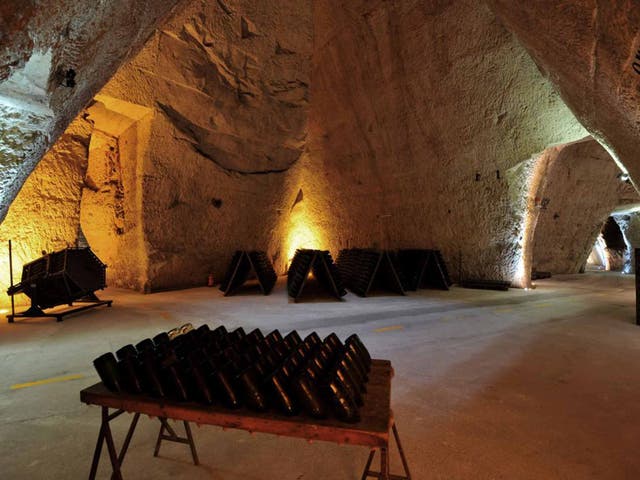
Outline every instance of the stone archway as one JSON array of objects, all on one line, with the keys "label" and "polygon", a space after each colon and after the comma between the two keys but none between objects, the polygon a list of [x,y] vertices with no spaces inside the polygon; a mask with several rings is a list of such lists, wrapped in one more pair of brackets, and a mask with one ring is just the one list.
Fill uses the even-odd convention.
[{"label": "stone archway", "polygon": [[622,179],[619,169],[606,150],[592,138],[554,148],[552,154],[543,159],[547,164],[545,177],[535,194],[538,216],[532,248],[532,267],[534,271],[556,273],[579,273],[583,270],[593,246],[606,220],[614,209],[621,205],[637,203],[639,197],[632,185]]}]

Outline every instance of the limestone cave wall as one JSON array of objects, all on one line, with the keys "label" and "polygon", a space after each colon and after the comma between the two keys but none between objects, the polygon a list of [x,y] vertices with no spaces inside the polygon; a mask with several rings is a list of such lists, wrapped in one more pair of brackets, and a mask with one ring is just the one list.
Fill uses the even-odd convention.
[{"label": "limestone cave wall", "polygon": [[538,213],[533,242],[533,270],[559,274],[580,272],[584,266],[604,223],[615,209],[626,204],[637,203],[639,199],[638,194],[630,183],[621,179],[621,172],[607,151],[593,138],[551,149],[550,153],[539,159],[547,164],[539,167],[545,171],[544,178],[535,194],[535,202]]},{"label": "limestone cave wall", "polygon": [[555,85],[564,100],[593,136],[606,146],[615,159],[628,170],[636,186],[640,175],[640,159],[638,108],[640,96],[640,9],[637,2],[624,0],[487,0],[487,2],[509,29],[515,33],[549,80]]},{"label": "limestone cave wall", "polygon": [[101,92],[105,96],[130,102],[153,110],[149,147],[142,166],[142,203],[141,222],[148,265],[144,289],[148,291],[204,284],[209,273],[220,279],[234,249],[265,249],[283,272],[286,260],[282,247],[284,221],[295,198],[287,174],[304,153],[309,102],[310,64],[313,32],[311,3],[306,0],[284,0],[264,2],[226,0],[222,2],[193,1],[168,21],[129,64],[123,66]]},{"label": "limestone cave wall", "polygon": [[88,0],[5,0],[0,5],[0,170],[0,220],[4,219],[10,205],[29,175],[46,152],[122,63],[138,51],[158,24],[163,20],[179,0],[116,0],[100,2]]},{"label": "limestone cave wall", "polygon": [[627,211],[623,211],[616,214],[613,217],[623,234],[628,250],[625,260],[626,263],[624,272],[629,273],[637,273],[635,268],[636,260],[635,249],[640,247],[640,214],[637,207]]},{"label": "limestone cave wall", "polygon": [[[83,116],[79,116],[42,159],[24,184],[0,227],[0,306],[4,307],[8,306],[8,298],[4,294],[9,286],[8,240],[12,240],[14,263],[14,282],[19,282],[23,263],[39,258],[43,250],[48,252],[75,245],[79,235],[81,195],[86,171],[91,125]],[[26,301],[22,297],[18,301]]]},{"label": "limestone cave wall", "polygon": [[338,10],[330,0],[314,1],[315,28],[309,135],[309,162],[305,163],[300,182],[321,190],[316,197],[306,196],[326,218],[328,242],[333,251],[349,246],[410,247],[433,247],[442,249],[456,278],[460,267],[462,276],[516,280],[522,264],[522,238],[526,225],[526,197],[531,179],[532,158],[551,145],[583,138],[586,133],[521,46],[482,2],[366,1],[343,2]]},{"label": "limestone cave wall", "polygon": [[[237,248],[266,250],[282,274],[296,247],[329,248],[335,256],[344,247],[440,248],[453,276],[506,279],[526,287],[532,262],[540,270],[575,270],[585,242],[592,246],[596,220],[620,203],[638,200],[613,173],[616,168],[605,150],[592,140],[572,144],[588,135],[555,89],[562,81],[541,69],[537,51],[525,42],[538,64],[505,25],[523,36],[518,26],[491,1],[501,20],[482,2],[355,0],[337,3],[329,0],[223,1],[186,0],[159,28],[152,30],[177,1],[164,0],[152,15],[143,1],[128,2],[126,11],[131,18],[101,40],[89,35],[74,63],[62,61],[70,32],[51,41],[54,29],[69,22],[69,32],[104,29],[101,18],[90,21],[72,9],[66,18],[57,9],[49,22],[33,11],[5,19],[12,33],[0,41],[0,76],[0,109],[8,121],[0,121],[0,161],[10,164],[0,182],[0,199],[10,199],[39,154],[82,107],[88,107],[43,160],[42,169],[55,169],[55,151],[69,151],[66,167],[53,175],[71,200],[57,213],[60,235],[47,226],[39,229],[56,242],[32,249],[52,249],[74,241],[80,228],[98,255],[109,265],[109,284],[148,291],[204,284],[209,273],[220,280],[232,252]],[[78,65],[78,86],[70,87],[51,76],[64,65]],[[42,222],[36,213],[28,219],[31,226],[16,230],[11,211],[2,226],[13,239]],[[575,254],[568,260],[541,240],[547,231]],[[108,46],[110,35],[118,33],[132,45],[126,52]],[[34,193],[29,182],[38,182],[38,169],[22,190],[38,199],[48,196],[44,188]],[[18,25],[41,35],[33,45],[17,31]],[[146,39],[144,47],[110,77],[114,68]],[[550,205],[558,209],[560,217],[548,219]],[[151,15],[138,25],[131,19]],[[30,250],[24,259],[39,256]],[[97,88],[110,79],[96,97]]]}]

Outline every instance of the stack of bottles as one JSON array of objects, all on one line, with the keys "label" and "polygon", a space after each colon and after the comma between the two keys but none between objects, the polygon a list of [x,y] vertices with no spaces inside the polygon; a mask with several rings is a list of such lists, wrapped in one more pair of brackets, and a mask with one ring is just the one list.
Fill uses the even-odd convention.
[{"label": "stack of bottles", "polygon": [[343,343],[334,332],[322,340],[315,331],[303,339],[295,330],[283,337],[277,329],[265,336],[258,328],[246,334],[242,327],[229,332],[223,325],[212,330],[205,324],[194,330],[190,323],[169,332],[160,333],[152,339],[146,339],[135,345],[125,345],[113,355],[110,351],[94,360],[94,365],[104,385],[111,391],[146,395],[156,398],[177,401],[193,401],[210,405],[214,404],[233,409],[244,407],[261,412],[272,410],[289,416],[304,414],[317,418],[335,417],[342,421],[354,423],[360,420],[359,409],[362,405],[371,364],[370,354],[357,335],[353,334]]},{"label": "stack of bottles", "polygon": [[320,285],[328,292],[339,299],[347,293],[344,287],[338,270],[329,251],[323,250],[297,249],[288,271],[287,286],[289,296],[297,299],[301,294],[310,272],[311,272]]},{"label": "stack of bottles", "polygon": [[287,278],[288,290],[291,296],[296,297],[302,289],[314,264],[316,253],[314,250],[306,249],[297,249],[294,257],[288,270]]},{"label": "stack of bottles", "polygon": [[405,295],[403,284],[401,279],[402,273],[397,267],[395,260],[395,252],[386,250],[366,249],[345,249],[340,251],[337,262],[337,267],[346,287],[359,296],[366,297],[372,289],[379,288]]}]

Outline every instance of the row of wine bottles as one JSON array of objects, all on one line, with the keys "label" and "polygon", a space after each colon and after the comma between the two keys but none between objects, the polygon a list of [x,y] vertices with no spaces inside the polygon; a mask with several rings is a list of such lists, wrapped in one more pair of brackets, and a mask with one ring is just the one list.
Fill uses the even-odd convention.
[{"label": "row of wine bottles", "polygon": [[238,250],[234,254],[228,268],[219,290],[224,292],[225,296],[233,293],[253,275],[255,275],[264,294],[266,295],[270,293],[275,285],[277,280],[277,275],[265,251],[242,251]]},{"label": "row of wine bottles", "polygon": [[295,299],[299,297],[311,271],[319,284],[328,292],[339,299],[347,293],[343,286],[341,278],[335,263],[329,251],[323,250],[297,249],[288,271],[287,286],[289,295]]},{"label": "row of wine bottles", "polygon": [[421,249],[401,249],[393,257],[405,289],[414,291],[420,288],[435,288],[448,290],[452,283],[443,256],[439,250]]},{"label": "row of wine bottles", "polygon": [[403,293],[408,290],[414,291],[420,288],[436,288],[448,290],[451,282],[442,254],[439,250],[417,249],[383,250],[353,248],[340,250],[336,264],[345,287],[360,296],[367,296],[371,288],[375,286],[399,293]]},{"label": "row of wine bottles", "polygon": [[147,395],[152,397],[219,405],[232,409],[244,407],[261,412],[271,410],[287,415],[306,414],[316,418],[332,416],[347,422],[356,422],[360,420],[359,407],[363,406],[372,357],[356,333],[342,342],[334,332],[322,340],[315,331],[303,339],[295,330],[283,337],[277,329],[264,336],[258,328],[246,334],[242,327],[229,332],[223,325],[212,330],[205,324],[196,329],[188,324],[168,332],[163,332],[150,339],[145,339],[135,345],[127,345],[117,350],[115,356],[109,351],[94,360],[94,365],[104,385],[111,391]]},{"label": "row of wine bottles", "polygon": [[[340,251],[337,261],[338,268],[346,287],[353,292],[360,296],[366,296],[376,280],[378,284],[383,284],[390,283],[388,279],[378,278],[380,276],[379,267],[383,259],[390,260],[391,257],[382,251],[365,249],[345,249]],[[394,265],[388,265],[386,271],[381,273],[388,275],[393,274],[389,270],[394,268]]]}]

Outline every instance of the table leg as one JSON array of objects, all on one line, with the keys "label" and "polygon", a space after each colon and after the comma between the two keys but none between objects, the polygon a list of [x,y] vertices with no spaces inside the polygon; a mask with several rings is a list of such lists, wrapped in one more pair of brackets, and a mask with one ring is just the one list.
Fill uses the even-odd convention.
[{"label": "table leg", "polygon": [[192,435],[189,423],[187,421],[183,421],[186,433],[193,459],[194,465],[198,466],[199,465],[199,461]]},{"label": "table leg", "polygon": [[166,423],[161,420],[161,426],[156,443],[154,451],[154,457],[158,456],[164,431],[165,429],[165,424]]},{"label": "table leg", "polygon": [[371,465],[375,455],[375,449],[372,449],[368,458],[368,460],[365,466],[361,480],[365,480],[370,476],[369,473],[369,469]]},{"label": "table leg", "polygon": [[98,438],[95,449],[89,476],[89,480],[95,480],[96,476],[101,453],[104,440],[104,429],[102,423],[101,425]]},{"label": "table leg", "polygon": [[140,416],[140,414],[136,413],[129,428],[129,429],[119,455],[119,462],[121,466],[125,456],[132,438]]},{"label": "table leg", "polygon": [[[136,413],[131,423],[123,444],[121,448],[120,454],[118,456],[118,461],[120,468],[122,465],[129,446],[135,430],[140,416],[140,414]],[[113,473],[111,479],[114,480],[116,479],[115,473]]]},{"label": "table leg", "polygon": [[392,429],[393,433],[403,466],[404,471],[406,480],[411,480],[411,476],[408,465],[401,443],[395,422],[393,422]]},{"label": "table leg", "polygon": [[166,430],[168,431],[169,435],[177,437],[177,435],[169,423],[168,424],[167,418],[160,418],[160,421]]},{"label": "table leg", "polygon": [[[154,453],[154,457],[158,456],[162,441],[165,440],[189,445],[191,452],[194,464],[199,466],[199,460],[189,423],[187,421],[183,421],[186,434],[186,437],[180,437],[176,434],[175,430],[171,427],[166,418],[160,418],[161,426],[156,443]],[[169,433],[165,435],[165,429]]]},{"label": "table leg", "polygon": [[[121,448],[119,454],[116,453],[115,442],[109,424],[110,421],[126,412],[122,410],[117,410],[110,415],[108,407],[102,407],[102,418],[100,430],[94,453],[90,472],[89,476],[89,480],[95,480],[103,446],[106,441],[109,456],[112,468],[112,473],[111,480],[122,480],[121,467],[123,463],[140,417],[140,413],[135,413]],[[186,438],[179,437],[169,423],[166,418],[159,418],[161,426],[155,448],[154,456],[158,456],[162,440],[172,441],[189,445],[191,452],[194,464],[199,466],[199,460],[190,426],[187,421],[183,421],[186,434]]]},{"label": "table leg", "polygon": [[103,407],[103,416],[102,414],[103,421],[104,435],[107,443],[107,447],[113,471],[113,476],[117,480],[122,480],[122,474],[121,476],[120,466],[113,439],[111,431],[109,425],[109,416],[107,407]]},{"label": "table leg", "polygon": [[376,471],[370,470],[371,465],[375,456],[376,449],[372,449],[365,467],[361,480],[365,480],[370,477],[371,477],[383,480],[411,480],[408,464],[400,440],[396,425],[393,422],[392,427],[393,435],[397,446],[404,471],[404,475],[398,475],[390,473],[390,465],[389,444],[385,447],[380,447],[380,471]]},{"label": "table leg", "polygon": [[387,448],[381,448],[380,451],[380,480],[389,480],[389,457]]}]

